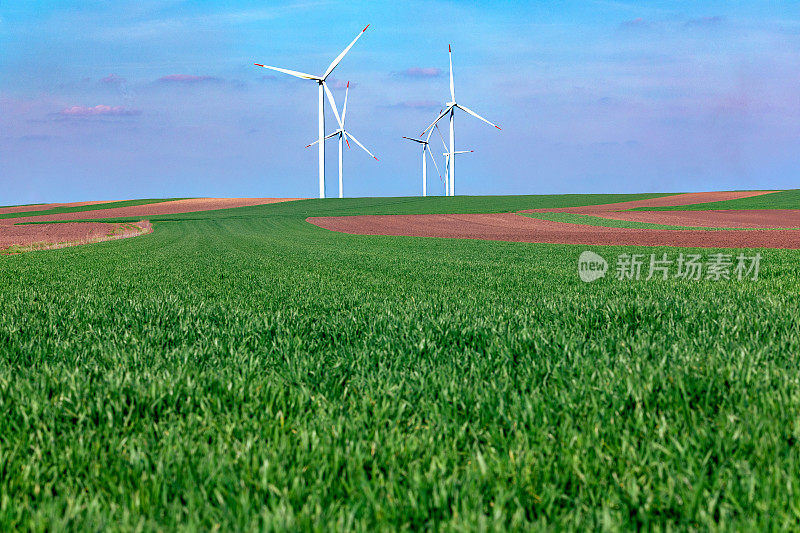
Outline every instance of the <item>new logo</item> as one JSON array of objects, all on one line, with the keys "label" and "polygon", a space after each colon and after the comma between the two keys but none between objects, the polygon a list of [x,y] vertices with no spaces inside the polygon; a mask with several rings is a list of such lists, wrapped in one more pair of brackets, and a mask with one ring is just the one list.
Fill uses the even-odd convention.
[{"label": "new logo", "polygon": [[585,251],[580,254],[578,261],[578,273],[582,281],[587,283],[592,282],[600,278],[604,277],[608,269],[608,264],[603,257],[591,251]]}]

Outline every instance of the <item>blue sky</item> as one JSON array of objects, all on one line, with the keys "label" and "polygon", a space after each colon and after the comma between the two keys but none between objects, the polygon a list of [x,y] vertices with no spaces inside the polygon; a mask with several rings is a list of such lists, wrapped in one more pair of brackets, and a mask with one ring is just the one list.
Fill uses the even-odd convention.
[{"label": "blue sky", "polygon": [[[463,114],[457,118],[457,149],[476,149],[458,160],[457,191],[461,194],[510,194],[713,190],[718,189],[797,188],[800,153],[800,4],[786,1],[707,1],[633,2],[614,0],[539,2],[330,2],[326,1],[248,2],[123,0],[117,1],[0,2],[0,205],[35,202],[182,196],[317,196],[316,150],[304,146],[316,139],[316,85],[257,68],[254,61],[320,74],[366,23],[371,27],[333,74],[331,85],[341,106],[344,82],[352,80],[347,127],[381,159],[377,163],[356,148],[345,152],[345,194],[349,196],[417,195],[420,191],[419,150],[400,136],[419,134],[448,98],[447,45],[453,43],[457,99],[503,127],[501,132]],[[336,144],[328,143],[328,196],[336,195]],[[442,192],[434,172],[428,190]]]}]

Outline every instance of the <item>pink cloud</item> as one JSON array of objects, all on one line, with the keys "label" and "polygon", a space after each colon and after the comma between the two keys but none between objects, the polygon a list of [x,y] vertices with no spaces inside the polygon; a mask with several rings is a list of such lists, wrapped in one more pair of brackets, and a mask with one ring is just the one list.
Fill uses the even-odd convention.
[{"label": "pink cloud", "polygon": [[100,84],[112,86],[117,86],[126,83],[126,79],[115,74],[111,74],[99,80]]},{"label": "pink cloud", "polygon": [[337,89],[343,89],[347,88],[348,82],[351,88],[357,86],[357,82],[353,82],[344,80],[336,79],[330,79],[327,83],[330,88]]},{"label": "pink cloud", "polygon": [[441,108],[441,104],[437,102],[429,100],[421,100],[417,101],[405,101],[391,105],[390,107],[398,109],[405,109],[428,110],[436,109]]},{"label": "pink cloud", "polygon": [[432,67],[412,67],[403,71],[401,74],[406,77],[417,78],[430,78],[437,77],[441,75],[441,69]]},{"label": "pink cloud", "polygon": [[157,81],[161,83],[174,83],[191,84],[209,81],[219,81],[219,78],[208,76],[200,76],[184,74],[174,74],[161,77]]},{"label": "pink cloud", "polygon": [[653,23],[640,17],[635,19],[623,21],[620,25],[621,28],[630,30],[633,29],[648,29],[652,27]]},{"label": "pink cloud", "polygon": [[103,116],[132,116],[139,115],[141,111],[118,106],[97,105],[93,107],[79,106],[73,106],[64,109],[57,114],[66,117],[80,117]]},{"label": "pink cloud", "polygon": [[707,16],[688,20],[685,25],[688,26],[702,26],[707,27],[720,25],[725,22],[724,17],[720,16]]}]

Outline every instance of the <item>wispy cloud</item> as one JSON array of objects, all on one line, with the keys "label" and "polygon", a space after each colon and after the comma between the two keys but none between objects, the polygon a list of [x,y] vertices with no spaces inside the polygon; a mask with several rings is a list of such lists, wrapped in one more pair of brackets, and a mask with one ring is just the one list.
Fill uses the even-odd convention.
[{"label": "wispy cloud", "polygon": [[120,106],[97,105],[92,107],[80,106],[71,106],[60,111],[57,115],[61,117],[71,118],[94,117],[124,117],[135,116],[141,114],[140,110],[133,109]]},{"label": "wispy cloud", "polygon": [[432,78],[439,77],[442,73],[441,69],[433,67],[411,67],[397,74],[401,75],[400,76],[408,78]]},{"label": "wispy cloud", "polygon": [[198,84],[206,82],[216,82],[223,81],[219,78],[211,76],[202,76],[183,74],[173,74],[171,75],[164,76],[155,81],[158,83],[165,84]]},{"label": "wispy cloud", "polygon": [[21,141],[30,142],[39,142],[52,140],[57,138],[56,136],[43,134],[30,134],[26,135],[23,135],[17,138]]},{"label": "wispy cloud", "polygon": [[620,29],[629,31],[658,29],[662,30],[669,29],[674,29],[682,27],[687,28],[708,28],[721,26],[726,22],[723,16],[705,16],[692,18],[680,17],[675,17],[667,19],[661,19],[651,20],[643,18],[638,18],[622,21],[619,26]]},{"label": "wispy cloud", "polygon": [[718,26],[724,23],[725,21],[724,17],[720,16],[706,16],[702,17],[690,19],[685,22],[685,26],[690,27],[711,27]]},{"label": "wispy cloud", "polygon": [[327,84],[330,88],[335,89],[343,89],[347,88],[348,82],[351,88],[356,87],[359,83],[338,79],[333,79],[329,81],[328,80]]},{"label": "wispy cloud", "polygon": [[620,23],[620,28],[624,30],[635,30],[646,29],[652,27],[653,23],[643,18],[634,18],[636,19],[627,20]]},{"label": "wispy cloud", "polygon": [[440,102],[429,100],[417,100],[413,101],[405,101],[396,103],[388,106],[389,108],[398,109],[423,110],[427,110],[438,109],[442,106]]},{"label": "wispy cloud", "polygon": [[117,75],[113,73],[109,75],[100,79],[98,82],[101,86],[114,87],[119,87],[123,85],[127,82],[126,78]]},{"label": "wispy cloud", "polygon": [[97,37],[117,41],[150,38],[167,33],[178,33],[190,31],[194,31],[199,27],[208,28],[215,27],[238,26],[263,22],[290,15],[296,12],[318,7],[329,2],[323,1],[301,1],[282,6],[273,6],[261,8],[241,10],[225,10],[197,15],[153,18],[115,25],[107,25],[98,30]]}]

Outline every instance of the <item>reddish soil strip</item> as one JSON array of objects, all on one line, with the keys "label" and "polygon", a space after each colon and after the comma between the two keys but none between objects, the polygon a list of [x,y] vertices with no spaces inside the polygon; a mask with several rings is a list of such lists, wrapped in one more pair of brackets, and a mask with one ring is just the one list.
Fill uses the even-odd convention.
[{"label": "reddish soil strip", "polygon": [[73,223],[15,226],[3,226],[0,230],[0,249],[5,249],[11,246],[19,246],[25,249],[41,249],[58,247],[130,237],[152,232],[152,228],[149,222],[142,221],[135,224],[80,222]]},{"label": "reddish soil strip", "polygon": [[[57,243],[65,241],[89,241],[120,227],[120,224],[85,222],[50,224],[18,225],[28,222],[56,221],[124,217],[142,217],[203,211],[259,205],[294,200],[281,198],[197,198],[133,206],[76,212],[24,217],[0,220],[0,249],[13,245],[28,245],[34,243]],[[50,207],[61,205],[80,205],[78,204],[49,204]]]},{"label": "reddish soil strip", "polygon": [[[800,248],[800,230],[675,230],[610,228],[533,219],[511,213],[499,214],[427,215],[361,216],[339,217],[311,217],[307,220],[315,225],[335,231],[354,234],[387,235],[479,239],[525,242],[596,245],[631,245],[729,248]],[[741,228],[800,227],[800,210],[702,211],[619,212],[631,208],[687,205],[751,197],[776,191],[748,191],[744,192],[720,192],[690,193],[650,199],[592,206],[533,210],[526,212],[566,212],[626,220],[674,225]]]},{"label": "reddish soil strip", "polygon": [[605,212],[601,214],[602,218],[628,221],[654,223],[678,226],[721,227],[732,228],[800,228],[800,210],[723,210],[719,211],[639,211]]},{"label": "reddish soil strip", "polygon": [[90,201],[67,203],[58,203],[44,204],[9,207],[4,207],[0,208],[0,214],[48,210],[50,209],[64,207],[78,207],[88,205],[94,205],[112,202],[115,200],[106,200],[104,201]]},{"label": "reddish soil strip", "polygon": [[579,207],[525,210],[520,212],[564,212],[594,215],[598,214],[644,207],[660,207],[689,205],[745,198],[772,193],[777,191],[722,191],[718,192],[710,192],[688,193],[667,196],[649,199],[598,205]]},{"label": "reddish soil strip", "polygon": [[67,213],[45,215],[2,220],[17,224],[32,221],[54,221],[125,217],[140,217],[175,214],[260,205],[295,200],[294,198],[197,198],[162,202],[150,204]]},{"label": "reddish soil strip", "polygon": [[[329,217],[308,217],[308,222],[330,230],[352,234],[412,236],[476,239],[523,242],[595,245],[626,245],[728,248],[800,248],[800,230],[673,230],[610,228],[533,219],[513,213],[497,214],[419,215],[392,215]],[[663,223],[663,218],[655,221]]]}]

